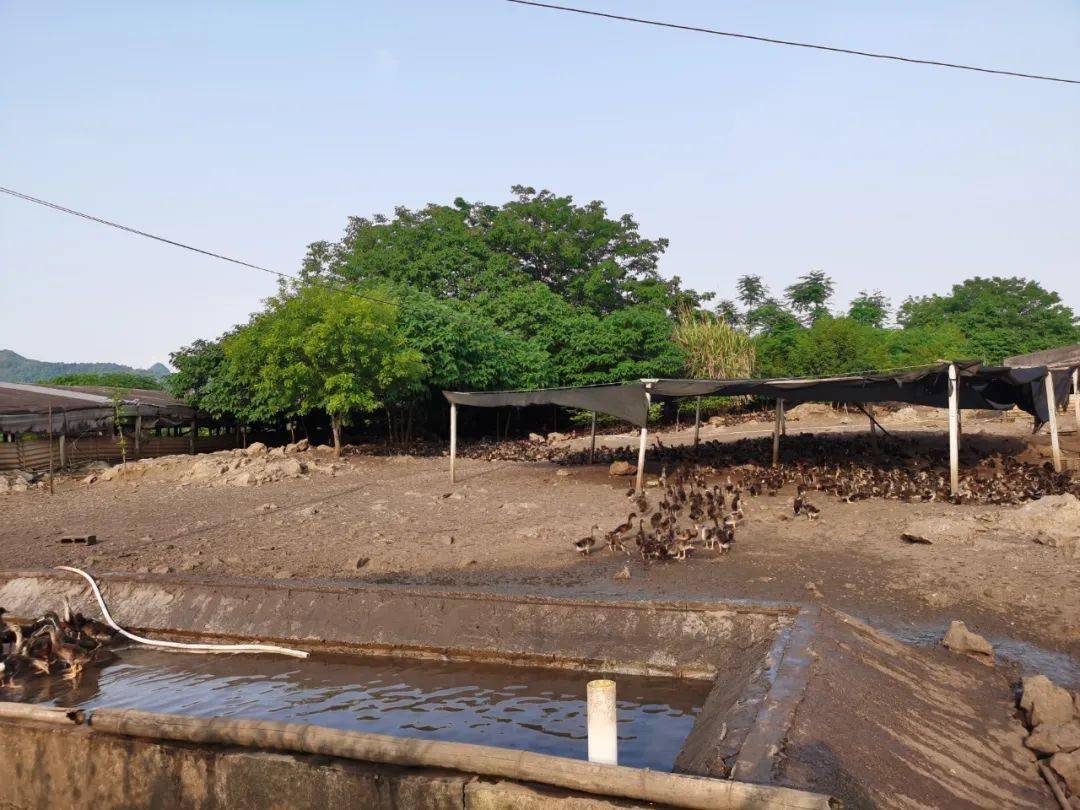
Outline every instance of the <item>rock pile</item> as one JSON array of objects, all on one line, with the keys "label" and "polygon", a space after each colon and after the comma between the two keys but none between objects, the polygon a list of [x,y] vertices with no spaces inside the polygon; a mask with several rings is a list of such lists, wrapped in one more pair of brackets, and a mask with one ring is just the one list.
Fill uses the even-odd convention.
[{"label": "rock pile", "polygon": [[1020,705],[1030,732],[1024,744],[1040,758],[1040,765],[1049,769],[1043,774],[1068,797],[1074,805],[1080,803],[1080,693],[1071,694],[1065,689],[1056,685],[1044,675],[1023,678]]},{"label": "rock pile", "polygon": [[174,480],[179,483],[212,486],[255,486],[282,480],[298,478],[314,473],[334,475],[346,466],[332,457],[330,448],[320,446],[312,449],[306,440],[281,447],[269,448],[261,442],[256,442],[243,449],[236,449],[192,456],[167,456],[130,462],[126,465],[117,465],[87,476],[82,481],[87,484],[120,479],[136,479],[150,476],[158,480]]}]

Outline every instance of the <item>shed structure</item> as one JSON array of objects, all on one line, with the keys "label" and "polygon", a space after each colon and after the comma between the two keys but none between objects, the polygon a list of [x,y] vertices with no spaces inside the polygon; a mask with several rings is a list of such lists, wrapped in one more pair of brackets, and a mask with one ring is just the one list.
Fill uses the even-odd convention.
[{"label": "shed structure", "polygon": [[[1056,415],[1057,403],[1067,396],[1077,371],[1075,365],[1061,368],[986,366],[976,361],[951,361],[914,369],[803,379],[645,379],[617,384],[527,391],[443,392],[450,405],[450,455],[451,479],[455,481],[457,406],[494,407],[552,404],[611,414],[640,427],[636,488],[642,489],[647,440],[647,413],[653,398],[697,397],[699,405],[695,413],[695,447],[698,442],[701,396],[754,396],[775,401],[776,413],[773,434],[773,465],[778,463],[785,404],[794,402],[827,401],[854,404],[867,414],[873,431],[878,426],[870,409],[875,402],[902,402],[949,409],[951,489],[955,495],[959,484],[958,462],[961,409],[1006,410],[1017,407],[1033,415],[1037,426],[1049,422],[1055,470],[1062,470]],[[595,421],[594,417],[591,447],[595,448]]]}]

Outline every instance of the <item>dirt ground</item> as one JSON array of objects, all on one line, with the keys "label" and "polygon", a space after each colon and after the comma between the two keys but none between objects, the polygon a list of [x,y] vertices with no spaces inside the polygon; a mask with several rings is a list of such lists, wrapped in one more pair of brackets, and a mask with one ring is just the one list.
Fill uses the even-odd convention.
[{"label": "dirt ground", "polygon": [[[813,495],[822,515],[813,522],[792,515],[793,486],[748,500],[733,550],[723,555],[700,553],[683,562],[646,563],[602,548],[583,558],[572,546],[596,524],[604,532],[625,520],[633,507],[625,494],[631,479],[610,477],[606,465],[562,466],[553,463],[459,459],[459,482],[451,486],[446,457],[352,455],[299,477],[244,487],[182,480],[189,458],[137,475],[87,484],[78,479],[59,480],[53,496],[40,489],[0,496],[0,552],[5,570],[72,564],[89,570],[347,580],[556,595],[714,597],[813,603],[849,614],[896,639],[934,647],[951,619],[961,619],[996,645],[999,673],[1041,672],[1074,691],[1080,689],[1080,558],[1012,531],[1008,516],[1021,507],[873,499],[848,503],[822,493]],[[963,441],[1042,462],[1048,456],[1046,435],[1030,437],[1031,421],[966,418]],[[904,542],[900,534],[915,521],[932,526],[959,519],[982,527],[958,540],[920,544]],[[946,445],[942,412],[926,411],[918,419],[881,423],[901,438]],[[866,431],[865,418],[826,414],[789,422],[788,433]],[[724,441],[771,432],[768,423],[703,427],[702,439]],[[1066,455],[1080,457],[1080,440],[1069,416],[1060,418]],[[99,543],[89,547],[60,544],[59,537],[71,533],[96,533]],[[691,441],[690,430],[661,432],[665,446]],[[626,433],[599,437],[600,444],[613,447],[637,441]],[[830,787],[857,799],[862,788],[844,787],[842,773]],[[829,679],[843,679],[842,656],[828,667]],[[874,763],[852,778],[872,779]],[[578,437],[565,444],[580,449],[589,440]],[[647,479],[661,471],[650,463]],[[615,577],[626,565],[630,578]]]}]

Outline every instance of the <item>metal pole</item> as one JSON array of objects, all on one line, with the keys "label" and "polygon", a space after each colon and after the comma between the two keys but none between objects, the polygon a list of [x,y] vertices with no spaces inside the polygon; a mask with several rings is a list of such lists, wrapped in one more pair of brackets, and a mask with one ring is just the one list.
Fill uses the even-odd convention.
[{"label": "metal pole", "polygon": [[694,430],[694,451],[697,452],[699,441],[701,397],[699,395],[696,399]]},{"label": "metal pole", "polygon": [[958,456],[959,450],[959,388],[956,364],[950,364],[948,369],[949,419],[950,488],[950,492],[953,497],[957,497],[959,486]]},{"label": "metal pole", "polygon": [[587,682],[587,735],[588,757],[590,762],[612,765],[617,765],[617,724],[616,701],[616,684],[613,680],[600,679]]},{"label": "metal pole", "polygon": [[1045,380],[1045,385],[1051,437],[1051,442],[1054,468],[1056,472],[1061,472],[1062,468],[1061,455],[1059,442],[1054,385],[1051,371],[1047,369]]},{"label": "metal pole", "polygon": [[450,465],[451,483],[456,482],[456,460],[457,438],[457,409],[455,403],[451,403],[450,408]]},{"label": "metal pole", "polygon": [[596,440],[596,425],[597,419],[596,412],[593,410],[591,418],[591,440],[588,461],[589,465],[593,463],[594,459]]},{"label": "metal pole", "polygon": [[779,463],[780,435],[781,425],[783,419],[784,403],[783,399],[776,399],[774,431],[773,436],[772,461],[772,466],[776,467]]}]

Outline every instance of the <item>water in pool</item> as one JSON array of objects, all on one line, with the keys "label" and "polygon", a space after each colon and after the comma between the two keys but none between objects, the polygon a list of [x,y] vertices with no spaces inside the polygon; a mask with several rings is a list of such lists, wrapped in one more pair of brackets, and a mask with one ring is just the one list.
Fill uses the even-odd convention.
[{"label": "water in pool", "polygon": [[[230,716],[314,724],[342,729],[497,746],[584,759],[587,755],[585,694],[587,681],[599,675],[551,669],[421,661],[375,657],[314,657],[304,661],[266,656],[179,653],[140,648],[117,650],[117,661],[85,672],[76,683],[54,677],[32,680],[17,688],[0,688],[0,700],[18,700],[60,706],[127,708],[203,716]],[[617,676],[619,764],[669,771],[710,689],[710,683],[663,678]]]}]

